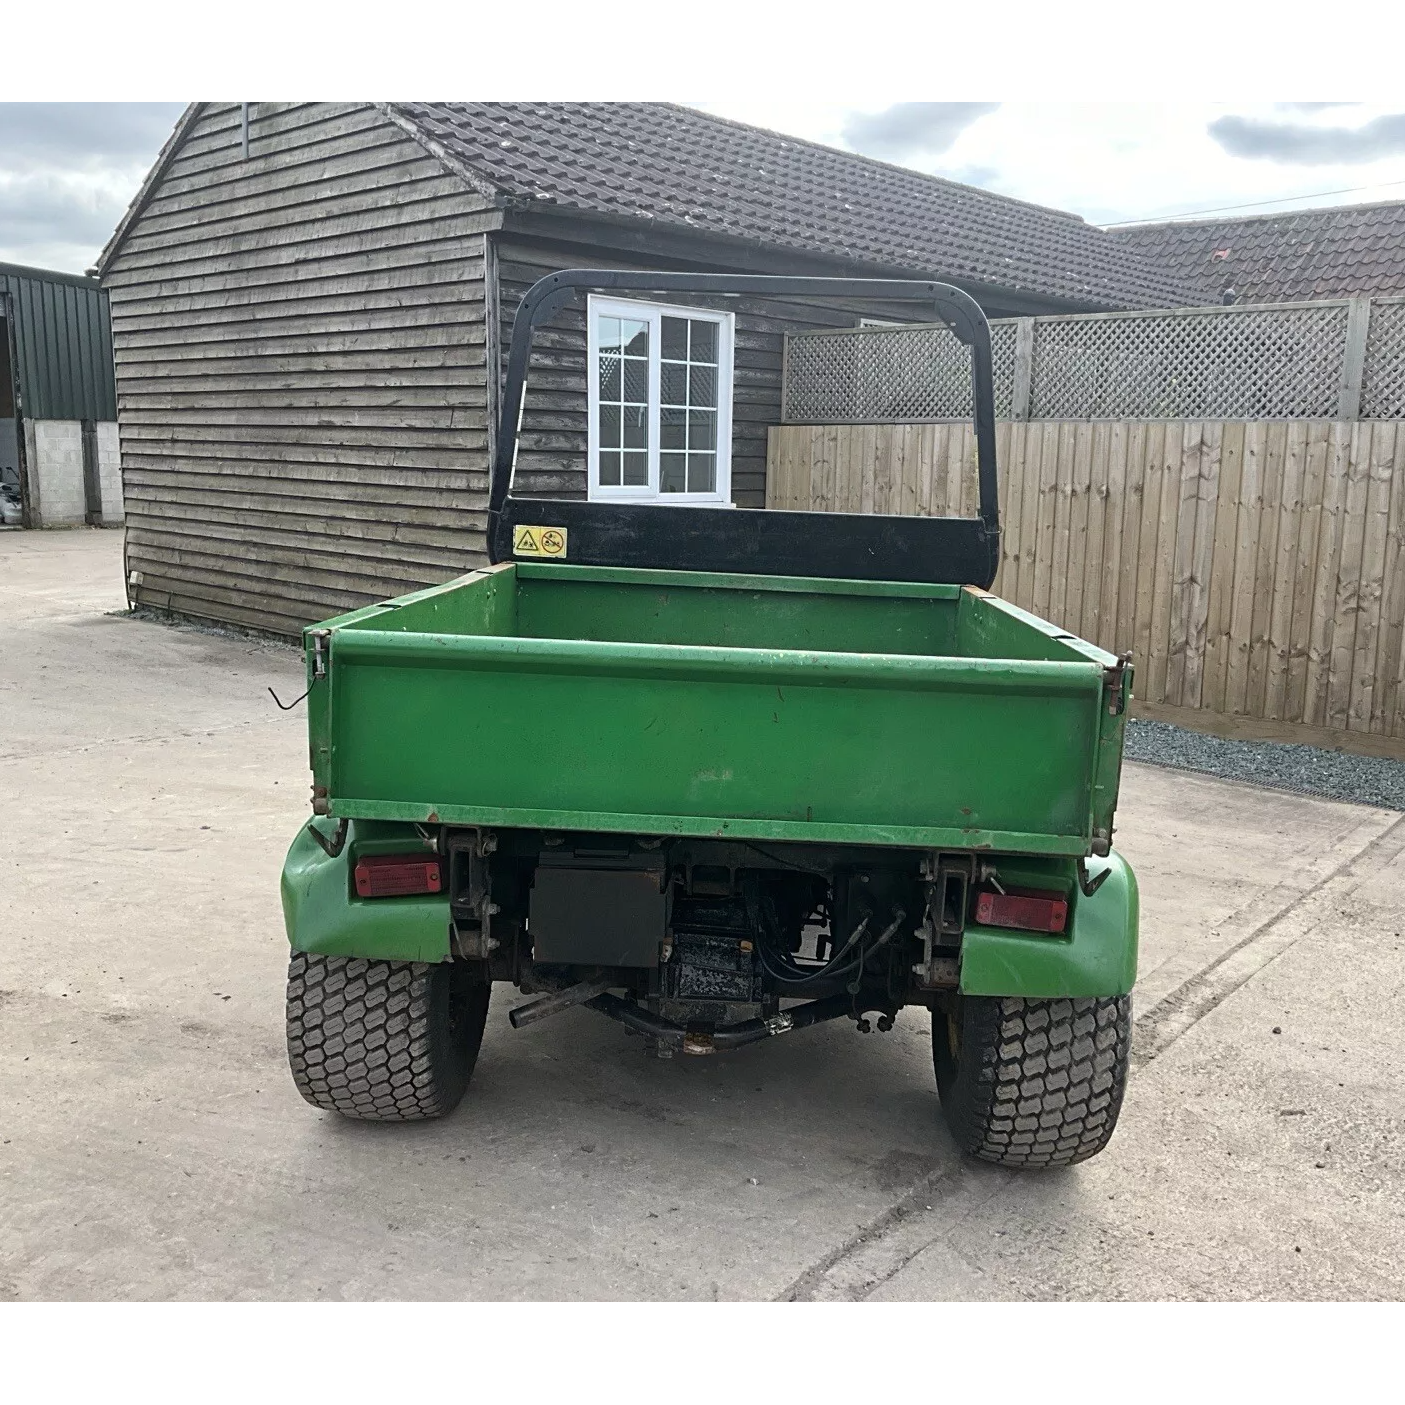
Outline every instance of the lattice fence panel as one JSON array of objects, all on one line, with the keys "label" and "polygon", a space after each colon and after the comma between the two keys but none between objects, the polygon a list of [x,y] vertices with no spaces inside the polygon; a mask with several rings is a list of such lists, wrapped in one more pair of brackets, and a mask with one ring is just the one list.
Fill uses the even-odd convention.
[{"label": "lattice fence panel", "polygon": [[[1345,368],[1348,309],[1344,300],[1305,305],[1214,309],[1201,312],[1035,318],[1028,417],[1046,419],[1265,419],[1334,418],[1339,414]],[[970,354],[946,328],[925,326],[798,334],[788,339],[785,420],[792,423],[866,423],[968,419],[971,413]],[[1405,298],[1373,299],[1362,384],[1361,419],[1405,419]],[[1016,321],[991,323],[998,417],[1012,416]]]},{"label": "lattice fence panel", "polygon": [[[784,417],[788,423],[856,423],[969,419],[973,413],[970,351],[944,326],[924,326],[796,334],[788,339]],[[1003,322],[991,325],[997,417],[1009,417],[1015,340],[1015,324]]]},{"label": "lattice fence panel", "polygon": [[1339,303],[1308,307],[1224,309],[1201,314],[1037,319],[1031,383],[1030,418],[1193,418],[1226,419],[1331,417],[1337,413],[1344,359],[1347,308]]},{"label": "lattice fence panel", "polygon": [[1362,385],[1361,414],[1362,419],[1405,419],[1405,300],[1373,300],[1371,310]]}]

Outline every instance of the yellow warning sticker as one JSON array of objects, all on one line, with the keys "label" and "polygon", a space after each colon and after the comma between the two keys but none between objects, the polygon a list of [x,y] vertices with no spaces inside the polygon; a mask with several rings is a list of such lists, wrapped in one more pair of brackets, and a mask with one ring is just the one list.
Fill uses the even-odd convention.
[{"label": "yellow warning sticker", "polygon": [[566,527],[559,527],[519,525],[513,528],[513,555],[557,559],[565,559],[568,555]]}]

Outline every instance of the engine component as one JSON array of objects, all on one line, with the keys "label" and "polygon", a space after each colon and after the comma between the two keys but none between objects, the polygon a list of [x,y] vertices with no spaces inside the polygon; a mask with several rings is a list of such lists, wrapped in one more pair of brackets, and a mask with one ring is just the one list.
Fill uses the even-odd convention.
[{"label": "engine component", "polygon": [[695,1001],[737,1004],[754,1004],[762,1001],[761,974],[751,924],[743,903],[714,898],[680,897],[675,902],[671,932],[671,956],[661,972],[661,994],[670,1001]]}]

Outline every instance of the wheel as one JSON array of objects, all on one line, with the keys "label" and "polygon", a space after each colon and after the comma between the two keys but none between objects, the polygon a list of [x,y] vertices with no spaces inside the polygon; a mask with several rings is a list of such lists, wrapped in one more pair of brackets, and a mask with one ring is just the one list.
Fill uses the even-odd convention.
[{"label": "wheel", "polygon": [[1112,1136],[1122,1103],[1130,1058],[1131,998],[1035,999],[956,996],[948,1010],[933,1010],[933,1052],[939,1095],[946,1120],[961,1149],[988,1162],[1015,1168],[1049,1168],[1073,1165],[1100,1153]]},{"label": "wheel", "polygon": [[293,952],[289,968],[286,1012],[289,1059],[293,1080],[304,1098],[314,1106],[367,1121],[411,1121],[432,1119],[450,1113],[461,1100],[480,1049],[492,986],[475,978],[471,969],[456,963],[434,964],[369,960]]}]

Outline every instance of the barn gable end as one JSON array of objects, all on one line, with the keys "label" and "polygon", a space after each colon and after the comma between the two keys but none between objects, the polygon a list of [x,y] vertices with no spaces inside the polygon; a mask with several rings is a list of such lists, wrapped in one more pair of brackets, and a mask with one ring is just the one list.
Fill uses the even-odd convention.
[{"label": "barn gable end", "polygon": [[106,257],[102,280],[110,293],[128,520],[128,565],[133,603],[290,634],[311,620],[432,583],[483,564],[488,451],[484,235],[502,219],[490,202],[371,104],[250,104],[247,158],[240,104],[208,104],[193,110]]}]

